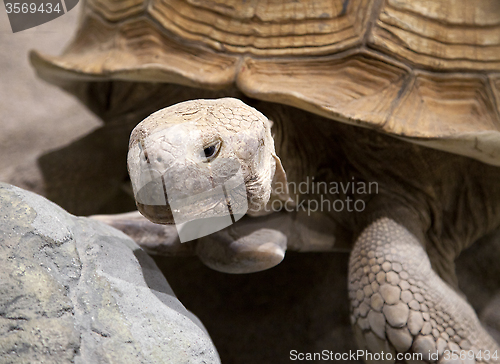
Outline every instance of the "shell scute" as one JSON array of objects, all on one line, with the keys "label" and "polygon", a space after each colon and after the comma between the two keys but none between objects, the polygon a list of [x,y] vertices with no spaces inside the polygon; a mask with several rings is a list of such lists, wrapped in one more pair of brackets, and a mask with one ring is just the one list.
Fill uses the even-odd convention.
[{"label": "shell scute", "polygon": [[105,80],[172,83],[207,89],[230,89],[235,86],[253,98],[291,105],[339,121],[376,129],[416,143],[472,157],[491,164],[500,165],[500,2],[496,0],[415,0],[411,1],[337,0],[302,1],[294,0],[256,0],[244,2],[233,0],[163,0],[143,1],[92,0],[86,5],[79,33],[61,57],[32,54],[32,62],[42,78],[64,86],[67,90],[76,89],[76,83]]}]

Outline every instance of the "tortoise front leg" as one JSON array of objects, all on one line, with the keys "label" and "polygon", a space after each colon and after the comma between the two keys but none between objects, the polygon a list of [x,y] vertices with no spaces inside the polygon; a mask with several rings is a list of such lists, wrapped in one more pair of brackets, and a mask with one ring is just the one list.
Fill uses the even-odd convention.
[{"label": "tortoise front leg", "polygon": [[227,273],[250,273],[272,268],[283,260],[287,246],[287,237],[280,229],[289,227],[292,222],[291,217],[286,214],[275,214],[271,217],[261,218],[251,218],[245,217],[233,225],[204,237],[189,242],[181,243],[175,225],[159,225],[148,220],[137,211],[127,213],[111,215],[95,215],[90,217],[107,224],[123,232],[128,235],[147,252],[154,255],[171,256],[184,256],[197,255],[203,263],[213,269]]},{"label": "tortoise front leg", "polygon": [[[432,270],[429,258],[419,241],[403,226],[388,218],[380,218],[368,226],[358,238],[351,254],[349,265],[349,294],[351,305],[351,320],[358,345],[372,353],[390,353],[393,359],[386,362],[394,362],[398,353],[422,353],[422,359],[429,362],[452,363],[496,362],[493,356],[500,357],[500,349],[488,333],[484,330],[471,306]],[[459,359],[453,357],[454,351]]]},{"label": "tortoise front leg", "polygon": [[162,225],[156,224],[148,220],[136,210],[132,212],[108,215],[93,215],[88,217],[98,220],[123,232],[133,239],[138,245],[148,253],[152,255],[173,256],[190,256],[195,255],[195,241],[183,243],[180,242],[175,225]]}]

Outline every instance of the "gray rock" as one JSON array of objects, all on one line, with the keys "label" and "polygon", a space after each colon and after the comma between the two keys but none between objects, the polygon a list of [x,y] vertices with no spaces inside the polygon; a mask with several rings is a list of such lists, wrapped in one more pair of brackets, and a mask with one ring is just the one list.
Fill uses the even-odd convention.
[{"label": "gray rock", "polygon": [[211,340],[200,321],[184,308],[151,258],[123,233],[91,219],[72,216],[56,205],[37,195],[0,182],[0,356],[2,363],[176,363],[218,363],[220,360]]}]

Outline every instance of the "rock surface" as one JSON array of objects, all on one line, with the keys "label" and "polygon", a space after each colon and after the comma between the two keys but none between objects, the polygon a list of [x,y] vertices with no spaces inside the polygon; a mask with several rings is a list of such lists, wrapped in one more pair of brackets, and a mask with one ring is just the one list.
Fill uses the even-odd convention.
[{"label": "rock surface", "polygon": [[96,221],[86,218],[72,216],[56,205],[37,195],[0,182],[0,357],[2,363],[170,363],[219,363],[219,357],[201,322],[178,301],[167,282],[151,258],[124,234]]}]

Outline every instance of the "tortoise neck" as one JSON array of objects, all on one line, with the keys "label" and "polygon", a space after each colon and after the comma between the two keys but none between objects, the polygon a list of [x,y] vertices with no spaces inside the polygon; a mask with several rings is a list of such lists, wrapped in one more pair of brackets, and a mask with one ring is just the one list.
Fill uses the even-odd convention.
[{"label": "tortoise neck", "polygon": [[[452,259],[479,237],[500,227],[500,192],[497,187],[500,176],[500,168],[487,165],[469,158],[420,146],[371,130],[341,123],[290,107],[262,102],[254,106],[274,122],[272,130],[275,142],[275,148],[286,172],[292,198],[298,201],[306,200],[306,204],[314,200],[320,204],[324,200],[344,202],[344,208],[327,212],[333,219],[348,229],[356,231],[374,217],[391,213],[413,216],[411,230],[417,235],[418,231],[424,231],[428,244],[438,247],[446,246],[447,255]],[[346,203],[348,199],[364,201],[366,208],[362,211],[348,211]]]}]

